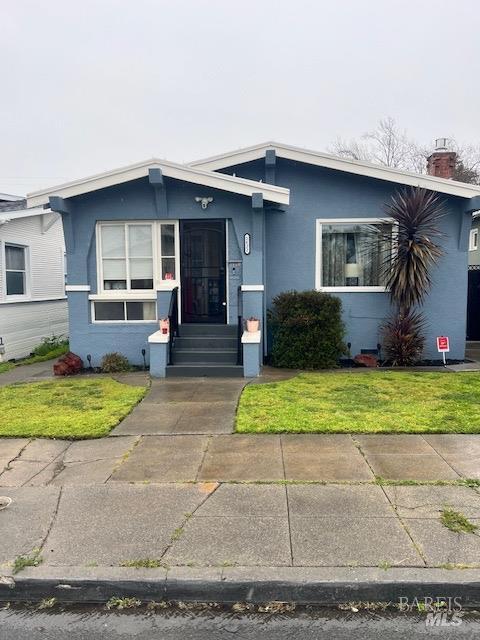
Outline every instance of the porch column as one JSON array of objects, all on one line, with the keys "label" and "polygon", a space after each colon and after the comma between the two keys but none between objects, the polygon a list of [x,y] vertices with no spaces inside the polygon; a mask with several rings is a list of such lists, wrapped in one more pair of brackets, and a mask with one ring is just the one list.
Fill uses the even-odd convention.
[{"label": "porch column", "polygon": [[262,341],[265,335],[264,290],[264,216],[263,194],[255,192],[252,196],[252,227],[251,252],[244,260],[244,283],[241,287],[243,302],[243,316],[245,320],[252,316],[260,320],[260,331],[253,333],[244,332],[242,338],[242,344],[244,368],[244,376],[249,377],[259,376],[263,359]]}]

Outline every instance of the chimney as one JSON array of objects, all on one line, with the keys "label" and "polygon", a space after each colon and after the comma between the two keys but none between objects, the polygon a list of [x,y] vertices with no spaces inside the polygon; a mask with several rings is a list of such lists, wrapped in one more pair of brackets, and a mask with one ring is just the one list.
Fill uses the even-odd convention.
[{"label": "chimney", "polygon": [[457,152],[448,150],[448,138],[438,138],[435,142],[435,150],[427,159],[427,173],[430,175],[447,179],[454,179],[455,171],[457,160]]}]

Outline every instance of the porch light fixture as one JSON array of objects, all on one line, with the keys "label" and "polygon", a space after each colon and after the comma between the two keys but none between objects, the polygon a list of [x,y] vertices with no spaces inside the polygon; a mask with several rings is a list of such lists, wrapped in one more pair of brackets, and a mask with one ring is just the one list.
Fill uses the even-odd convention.
[{"label": "porch light fixture", "polygon": [[201,204],[201,206],[202,210],[206,210],[208,206],[212,201],[213,203],[213,197],[200,197],[198,196],[194,198],[196,202]]}]

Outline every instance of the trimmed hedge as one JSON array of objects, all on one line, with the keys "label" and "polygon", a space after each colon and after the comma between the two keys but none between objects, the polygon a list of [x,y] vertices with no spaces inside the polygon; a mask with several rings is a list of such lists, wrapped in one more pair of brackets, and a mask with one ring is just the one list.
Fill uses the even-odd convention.
[{"label": "trimmed hedge", "polygon": [[271,356],[273,366],[286,368],[319,369],[336,367],[339,359],[347,351],[343,340],[345,331],[341,316],[341,300],[328,294],[312,290],[302,292],[292,291],[279,294],[274,300],[269,315],[271,325],[273,342]]}]

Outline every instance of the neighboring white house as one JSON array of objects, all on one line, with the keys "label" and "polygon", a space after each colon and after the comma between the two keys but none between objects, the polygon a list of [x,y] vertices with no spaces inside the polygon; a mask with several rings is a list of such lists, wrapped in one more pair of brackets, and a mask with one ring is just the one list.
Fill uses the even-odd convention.
[{"label": "neighboring white house", "polygon": [[29,355],[44,337],[55,335],[68,336],[68,317],[65,290],[65,250],[61,217],[47,209],[39,208],[27,209],[25,199],[0,193],[0,361],[21,358]]}]

